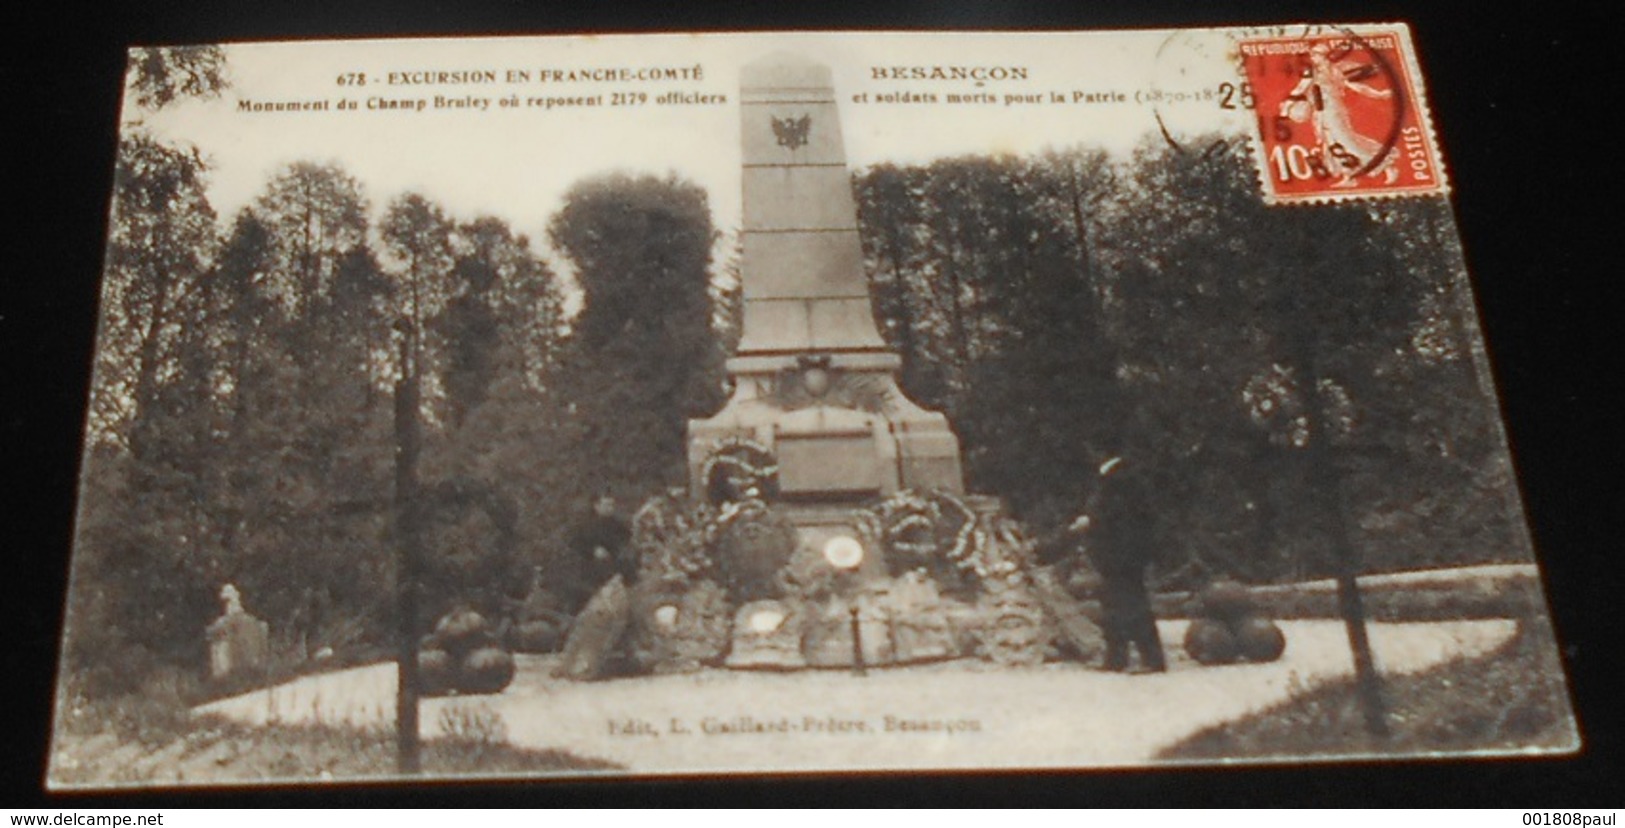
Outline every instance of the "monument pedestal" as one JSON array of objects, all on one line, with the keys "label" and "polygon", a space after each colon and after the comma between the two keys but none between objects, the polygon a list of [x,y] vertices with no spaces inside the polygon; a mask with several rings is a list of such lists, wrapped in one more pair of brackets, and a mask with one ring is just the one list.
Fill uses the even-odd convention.
[{"label": "monument pedestal", "polygon": [[923,409],[905,396],[896,382],[901,359],[887,348],[874,322],[856,222],[856,212],[838,119],[830,69],[795,56],[774,55],[745,67],[741,91],[743,174],[742,283],[744,314],[742,342],[727,367],[736,387],[732,398],[716,416],[689,422],[688,450],[692,492],[705,493],[712,482],[704,479],[707,457],[728,438],[747,438],[768,449],[778,461],[778,499],[791,510],[805,540],[818,542],[819,527],[843,525],[851,506],[908,488],[964,491],[958,440],[943,415]]}]

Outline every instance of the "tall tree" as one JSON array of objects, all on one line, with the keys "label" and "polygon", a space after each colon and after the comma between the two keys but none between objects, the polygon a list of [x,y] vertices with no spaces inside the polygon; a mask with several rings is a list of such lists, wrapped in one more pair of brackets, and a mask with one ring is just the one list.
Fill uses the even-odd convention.
[{"label": "tall tree", "polygon": [[[223,464],[233,471],[223,492],[235,521],[223,540],[230,555],[222,576],[239,584],[269,621],[309,643],[329,635],[362,636],[385,620],[387,607],[378,588],[390,575],[389,558],[381,547],[387,516],[390,415],[381,392],[393,366],[384,312],[389,293],[368,244],[367,202],[358,182],[338,167],[300,162],[282,169],[267,182],[264,192],[232,223],[219,274],[231,321],[230,456]],[[319,606],[350,606],[344,633],[321,628],[340,619],[321,620]]]},{"label": "tall tree", "polygon": [[139,124],[146,115],[185,97],[209,97],[224,88],[224,55],[217,47],[198,49],[133,49],[127,69],[127,98],[116,165],[94,381],[92,385],[83,474],[87,483],[81,504],[65,646],[69,666],[97,692],[126,692],[156,664],[195,663],[200,654],[194,626],[211,610],[207,576],[207,486],[194,473],[212,448],[217,379],[205,327],[212,307],[207,278],[214,251],[214,211],[206,195],[206,165],[194,147],[161,142]]},{"label": "tall tree", "polygon": [[[1110,266],[1107,301],[1111,338],[1122,357],[1119,372],[1127,405],[1119,424],[1123,450],[1157,467],[1158,491],[1167,494],[1165,508],[1152,510],[1164,571],[1217,570],[1254,577],[1282,571],[1294,557],[1283,549],[1274,506],[1303,489],[1301,466],[1272,446],[1267,432],[1254,427],[1241,403],[1249,381],[1268,372],[1280,356],[1271,352],[1267,320],[1261,314],[1269,241],[1256,237],[1272,225],[1247,182],[1245,147],[1205,154],[1181,152],[1158,142],[1140,146],[1124,172],[1124,184],[1105,207],[1112,218],[1102,229],[1100,242]],[[1280,515],[1294,514],[1289,504],[1280,503]]]},{"label": "tall tree", "polygon": [[553,366],[562,324],[560,289],[549,267],[500,219],[487,216],[451,226],[450,234],[412,234],[438,251],[449,240],[451,273],[442,279],[446,294],[438,313],[424,322],[435,348],[420,348],[422,373],[437,376],[445,416],[434,420],[424,444],[423,480],[431,495],[446,501],[434,504],[436,521],[426,528],[426,567],[435,586],[426,593],[426,611],[443,612],[458,600],[487,609],[500,607],[502,594],[529,585],[524,565],[541,563],[550,528],[566,520],[568,506],[557,502],[554,483],[558,476],[557,399]]},{"label": "tall tree", "polygon": [[1095,204],[1108,179],[1108,169],[1099,154],[1052,155],[1046,158],[976,157],[942,159],[922,169],[880,165],[856,178],[860,220],[877,318],[885,335],[904,357],[903,384],[922,402],[946,410],[961,435],[971,485],[1000,494],[1023,517],[1051,527],[1081,502],[1082,467],[1092,467],[1113,403],[1112,353],[1106,340],[1091,239]]},{"label": "tall tree", "polygon": [[442,370],[448,405],[456,423],[483,402],[500,371],[516,371],[522,382],[536,388],[542,387],[563,329],[561,295],[549,267],[530,250],[528,238],[516,234],[500,219],[487,216],[457,226],[452,237],[454,260],[447,288],[451,294],[431,323],[445,351]]},{"label": "tall tree", "polygon": [[126,70],[126,81],[131,101],[142,109],[156,111],[182,99],[216,97],[228,86],[225,51],[218,45],[191,45],[183,46],[139,47],[131,49]]},{"label": "tall tree", "polygon": [[146,433],[159,417],[140,417],[143,409],[151,411],[182,321],[177,310],[205,277],[214,245],[214,212],[205,194],[205,166],[195,149],[167,146],[136,130],[122,140],[115,172],[114,213],[111,224],[104,281],[104,319],[98,356],[98,380],[92,396],[92,439],[120,441],[139,457],[145,449]]},{"label": "tall tree", "polygon": [[[357,180],[336,166],[297,161],[274,176],[251,207],[271,232],[273,263],[265,276],[267,293],[275,297],[288,320],[319,329],[324,321],[321,316],[332,303],[335,286],[350,256],[367,245],[367,204]],[[317,357],[319,353],[305,347],[299,355],[301,365]]]},{"label": "tall tree", "polygon": [[1074,200],[1088,201],[1104,180],[1080,180],[1083,174],[1044,159],[1006,159],[984,200],[996,234],[985,243],[999,254],[977,257],[987,262],[983,282],[981,315],[994,323],[990,353],[979,362],[974,392],[961,408],[966,427],[984,447],[972,469],[981,485],[1003,492],[1020,515],[1049,530],[1073,517],[1083,501],[1088,477],[1077,472],[1096,466],[1117,431],[1112,427],[1120,414],[1112,350],[1106,338],[1098,285],[1093,283],[1087,236],[1079,236],[1079,222],[1086,233],[1093,216],[1076,214]]},{"label": "tall tree", "polygon": [[923,283],[926,257],[922,228],[924,217],[923,189],[927,176],[921,168],[881,164],[854,174],[858,219],[876,320],[885,339],[904,360],[899,382],[912,399],[933,407],[941,406],[944,398],[941,365],[929,346],[928,319],[929,286]]},{"label": "tall tree", "polygon": [[575,405],[579,468],[592,470],[579,484],[582,498],[592,488],[611,486],[630,494],[651,492],[683,480],[686,418],[708,414],[721,404],[723,354],[714,330],[710,266],[716,235],[704,189],[680,179],[614,174],[581,182],[571,189],[549,227],[549,239],[573,266],[584,304],[572,327],[565,364],[567,393]]}]

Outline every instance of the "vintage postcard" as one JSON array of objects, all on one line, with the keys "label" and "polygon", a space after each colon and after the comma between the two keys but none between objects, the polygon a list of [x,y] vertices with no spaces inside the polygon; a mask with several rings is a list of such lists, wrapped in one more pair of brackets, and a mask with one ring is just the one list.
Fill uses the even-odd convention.
[{"label": "vintage postcard", "polygon": [[129,59],[48,784],[54,789],[458,778],[1055,769],[1573,752],[1580,747],[1473,308],[1416,43],[1402,24],[1179,31],[608,36],[234,44],[134,48]]}]

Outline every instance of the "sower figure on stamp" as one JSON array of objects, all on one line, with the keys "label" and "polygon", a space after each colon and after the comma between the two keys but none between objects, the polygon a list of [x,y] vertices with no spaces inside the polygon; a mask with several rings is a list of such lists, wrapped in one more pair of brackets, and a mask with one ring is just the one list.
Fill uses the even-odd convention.
[{"label": "sower figure on stamp", "polygon": [[1103,668],[1119,672],[1128,669],[1130,645],[1137,649],[1142,668],[1158,673],[1167,669],[1146,583],[1146,571],[1150,564],[1149,519],[1139,468],[1131,468],[1121,457],[1111,457],[1099,467],[1099,478],[1082,514],[1074,522],[1070,529],[1085,536],[1085,547],[1099,577],[1103,630],[1106,646]]}]

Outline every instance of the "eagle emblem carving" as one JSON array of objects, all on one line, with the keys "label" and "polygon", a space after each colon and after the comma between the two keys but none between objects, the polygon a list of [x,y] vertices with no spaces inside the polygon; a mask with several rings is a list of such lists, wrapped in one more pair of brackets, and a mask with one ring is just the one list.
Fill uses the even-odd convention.
[{"label": "eagle emblem carving", "polygon": [[792,151],[808,143],[808,135],[811,120],[809,115],[803,115],[799,118],[784,118],[772,117],[772,125],[778,144]]}]

